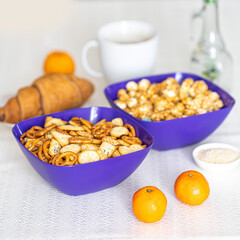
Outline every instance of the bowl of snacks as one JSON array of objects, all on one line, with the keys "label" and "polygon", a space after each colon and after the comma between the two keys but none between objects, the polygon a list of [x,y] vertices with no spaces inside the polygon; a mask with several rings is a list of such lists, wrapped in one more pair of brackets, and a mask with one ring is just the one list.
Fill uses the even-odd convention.
[{"label": "bowl of snacks", "polygon": [[136,120],[154,137],[154,143],[153,148],[160,150],[165,150],[183,147],[192,144],[199,142],[209,136],[213,131],[217,129],[230,112],[236,101],[225,91],[213,83],[195,74],[177,72],[175,73],[163,74],[130,80],[113,84],[105,88],[104,92],[109,102],[113,108],[123,111]]},{"label": "bowl of snacks", "polygon": [[70,195],[80,195],[98,191],[115,186],[120,183],[133,173],[145,158],[153,144],[153,138],[142,126],[129,116],[117,110],[103,107],[93,107],[89,108],[75,109],[37,117],[20,122],[14,126],[12,132],[25,156],[34,169],[38,172],[40,176],[60,191]]}]

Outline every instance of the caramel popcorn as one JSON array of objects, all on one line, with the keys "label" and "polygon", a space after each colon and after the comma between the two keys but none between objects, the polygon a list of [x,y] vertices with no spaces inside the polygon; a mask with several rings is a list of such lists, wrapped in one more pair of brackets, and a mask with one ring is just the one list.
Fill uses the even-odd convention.
[{"label": "caramel popcorn", "polygon": [[126,85],[126,89],[120,89],[117,94],[117,100],[114,101],[116,105],[135,117],[147,121],[161,121],[201,114],[217,110],[224,106],[222,101],[217,93],[210,90],[205,82],[201,80],[195,81],[191,78],[186,78],[180,85],[177,80],[170,77],[160,83],[152,83],[152,85],[148,79],[143,79],[137,83],[133,81],[128,82]]}]

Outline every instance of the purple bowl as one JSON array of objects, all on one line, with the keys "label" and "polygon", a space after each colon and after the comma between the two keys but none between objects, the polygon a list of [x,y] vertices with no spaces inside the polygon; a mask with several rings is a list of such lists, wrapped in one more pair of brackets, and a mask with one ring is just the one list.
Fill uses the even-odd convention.
[{"label": "purple bowl", "polygon": [[[199,142],[209,136],[223,121],[229,113],[234,105],[235,101],[229,94],[216,85],[209,81],[197,75],[186,73],[177,72],[175,73],[163,74],[152,76],[148,76],[140,78],[133,79],[126,81],[113,84],[105,88],[104,92],[109,102],[113,108],[120,110],[127,114],[133,118],[137,121],[154,137],[154,143],[153,148],[160,150],[166,150],[178,148],[182,147]],[[163,121],[155,122],[154,121],[150,122],[146,121],[136,118],[125,111],[119,108],[114,102],[117,98],[117,93],[119,89],[124,88],[125,90],[126,82],[133,81],[137,82],[144,78],[148,79],[152,83],[160,82],[164,81],[167,77],[173,77],[181,83],[184,79],[188,78],[192,78],[194,80],[202,80],[208,85],[209,89],[218,93],[220,97],[224,104],[223,108],[219,110],[207,113],[181,118]]]},{"label": "purple bowl", "polygon": [[[57,189],[69,195],[80,195],[98,191],[115,186],[120,183],[133,173],[145,158],[151,148],[153,143],[153,139],[149,133],[139,124],[134,119],[119,111],[114,109],[102,107],[93,107],[89,108],[76,109],[55,113],[30,119],[20,122],[13,127],[12,131],[22,151],[32,166],[39,174],[43,178]],[[122,118],[124,122],[132,125],[136,131],[136,136],[140,138],[148,147],[142,150],[125,155],[95,162],[82,164],[71,166],[58,166],[49,164],[42,161],[25,148],[23,144],[20,141],[20,135],[33,126],[43,126],[45,121],[45,116],[50,116],[63,119],[67,121],[74,117],[81,117],[95,123],[104,118],[108,120],[118,117]]]}]

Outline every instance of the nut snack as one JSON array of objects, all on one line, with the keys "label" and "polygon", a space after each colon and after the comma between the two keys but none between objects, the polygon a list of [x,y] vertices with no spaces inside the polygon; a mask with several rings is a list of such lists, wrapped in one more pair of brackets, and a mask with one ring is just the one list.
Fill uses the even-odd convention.
[{"label": "nut snack", "polygon": [[148,121],[160,121],[167,120],[195,115],[210,112],[221,109],[224,106],[222,101],[217,93],[210,90],[205,82],[201,80],[195,81],[191,78],[186,78],[180,85],[176,79],[170,77],[160,83],[153,83],[151,84],[149,80],[143,79],[138,82],[130,81],[126,84],[126,89],[120,89],[117,94],[117,98],[114,102],[116,105],[130,114],[137,118]]},{"label": "nut snack", "polygon": [[34,126],[30,129],[21,135],[20,140],[23,145],[36,156],[43,161],[50,164],[64,166],[69,166],[79,164],[92,162],[123,155],[144,149],[148,146],[142,144],[142,141],[136,136],[134,127],[129,124],[124,124],[122,118],[115,118],[110,121],[103,119],[95,124],[94,124],[89,121],[82,118],[76,117],[71,118],[69,122],[61,120],[60,118],[54,118],[47,116],[45,120],[44,128],[38,126]]}]

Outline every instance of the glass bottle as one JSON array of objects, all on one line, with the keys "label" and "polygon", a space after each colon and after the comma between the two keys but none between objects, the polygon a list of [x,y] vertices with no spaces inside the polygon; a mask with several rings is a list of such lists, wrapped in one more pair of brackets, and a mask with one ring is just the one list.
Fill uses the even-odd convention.
[{"label": "glass bottle", "polygon": [[232,79],[232,59],[230,55],[226,49],[219,27],[218,6],[218,0],[203,0],[204,4],[202,10],[198,13],[193,15],[193,22],[197,17],[201,17],[203,21],[202,28],[202,33],[199,41],[191,57],[191,71],[208,79],[212,81],[227,91],[231,91]]}]

